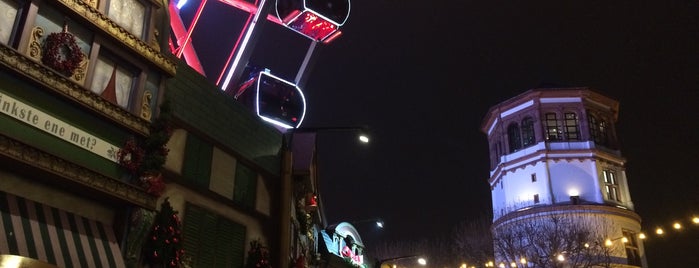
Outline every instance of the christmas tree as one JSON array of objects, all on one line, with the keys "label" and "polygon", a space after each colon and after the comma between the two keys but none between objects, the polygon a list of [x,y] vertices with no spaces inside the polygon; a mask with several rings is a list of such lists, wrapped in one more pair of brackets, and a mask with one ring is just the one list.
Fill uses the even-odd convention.
[{"label": "christmas tree", "polygon": [[272,268],[272,267],[269,261],[270,256],[268,249],[257,240],[250,241],[250,249],[248,252],[248,258],[246,268]]},{"label": "christmas tree", "polygon": [[177,215],[178,211],[174,211],[167,198],[162,203],[160,212],[156,216],[153,226],[144,248],[144,252],[151,267],[181,267],[184,257],[184,253],[181,230],[181,222]]}]

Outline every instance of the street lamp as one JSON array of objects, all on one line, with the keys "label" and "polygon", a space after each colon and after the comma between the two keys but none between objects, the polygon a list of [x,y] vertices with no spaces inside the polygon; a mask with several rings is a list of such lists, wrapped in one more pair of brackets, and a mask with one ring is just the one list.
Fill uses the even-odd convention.
[{"label": "street lamp", "polygon": [[317,147],[317,140],[316,135],[320,132],[351,131],[358,131],[361,133],[367,133],[367,127],[319,127],[317,128],[292,128],[283,130],[282,143],[282,176],[280,188],[281,194],[280,193],[281,221],[279,226],[280,238],[279,245],[281,245],[279,257],[280,267],[288,267],[289,257],[291,253],[291,247],[283,245],[291,245],[291,223],[288,219],[292,218],[291,209],[291,204],[296,204],[293,184],[292,182],[297,174],[304,178],[299,182],[312,193],[316,193],[318,181],[317,172],[311,172],[317,168],[317,158],[316,153]]},{"label": "street lamp", "polygon": [[370,219],[366,219],[362,220],[352,221],[350,222],[354,225],[357,225],[358,223],[371,222],[375,223],[375,224],[378,228],[383,229],[385,225],[383,220],[379,218],[374,218]]},{"label": "street lamp", "polygon": [[409,259],[416,259],[416,261],[419,265],[424,266],[427,264],[427,260],[425,258],[420,255],[409,255],[405,256],[390,258],[379,260],[376,261],[376,265],[375,268],[381,268],[384,263],[393,262],[400,260]]},{"label": "street lamp", "polygon": [[348,127],[302,127],[288,130],[288,132],[297,133],[307,133],[328,132],[356,132],[358,140],[363,143],[370,143],[369,128],[365,126],[350,126]]}]

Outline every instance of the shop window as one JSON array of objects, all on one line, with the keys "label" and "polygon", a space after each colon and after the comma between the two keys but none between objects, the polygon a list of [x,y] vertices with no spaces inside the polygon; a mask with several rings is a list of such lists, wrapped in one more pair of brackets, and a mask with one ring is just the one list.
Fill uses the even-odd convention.
[{"label": "shop window", "polygon": [[126,30],[139,38],[143,39],[144,35],[144,28],[147,13],[149,8],[142,2],[139,0],[110,0],[107,12],[108,17]]}]

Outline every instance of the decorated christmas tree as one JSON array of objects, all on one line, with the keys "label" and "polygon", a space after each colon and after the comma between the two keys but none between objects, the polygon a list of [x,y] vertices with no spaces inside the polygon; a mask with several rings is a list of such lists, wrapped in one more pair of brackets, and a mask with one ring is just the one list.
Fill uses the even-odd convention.
[{"label": "decorated christmas tree", "polygon": [[177,215],[178,211],[174,211],[167,198],[162,203],[160,212],[156,215],[150,235],[147,239],[146,244],[144,248],[144,252],[148,262],[153,267],[181,267],[184,259],[184,253],[181,230],[181,222]]},{"label": "decorated christmas tree", "polygon": [[250,249],[248,252],[248,256],[246,268],[272,268],[272,267],[269,261],[270,257],[269,251],[266,246],[262,245],[258,240],[254,240],[250,242]]}]

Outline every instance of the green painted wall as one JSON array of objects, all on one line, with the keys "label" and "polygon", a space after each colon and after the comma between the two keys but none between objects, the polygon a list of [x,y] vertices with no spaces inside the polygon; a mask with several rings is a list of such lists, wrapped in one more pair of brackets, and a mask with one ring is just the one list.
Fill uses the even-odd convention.
[{"label": "green painted wall", "polygon": [[[83,130],[116,146],[121,146],[130,135],[128,131],[103,119],[98,117],[92,112],[70,104],[62,97],[43,90],[34,85],[18,79],[10,74],[0,70],[0,94],[9,96],[57,118],[64,122]],[[92,153],[78,146],[68,142],[4,114],[0,114],[0,132],[12,138],[69,161],[88,168],[104,175],[120,179],[124,171],[117,164]]]},{"label": "green painted wall", "polygon": [[280,151],[282,144],[282,136],[280,132],[257,117],[231,97],[226,95],[202,76],[184,63],[179,63],[176,76],[168,81],[165,97],[171,104],[173,117],[197,131],[196,135],[207,135],[210,139],[227,147],[237,153],[237,158],[242,157],[254,163],[271,174],[279,175],[281,162]]}]

